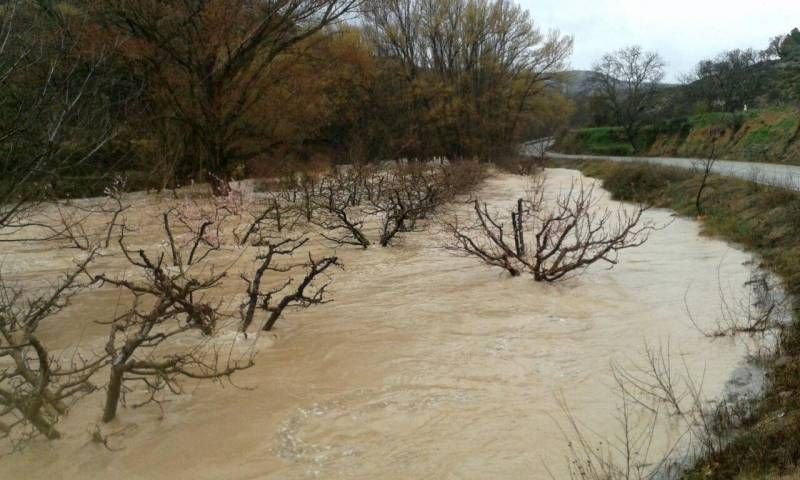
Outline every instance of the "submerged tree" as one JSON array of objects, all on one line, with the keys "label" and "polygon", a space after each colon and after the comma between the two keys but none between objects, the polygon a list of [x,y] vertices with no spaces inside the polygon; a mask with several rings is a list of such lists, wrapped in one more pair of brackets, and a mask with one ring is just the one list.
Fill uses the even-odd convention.
[{"label": "submerged tree", "polygon": [[[246,300],[240,305],[241,331],[246,332],[254,320],[257,309],[263,310],[269,315],[260,329],[264,331],[270,331],[287,308],[293,307],[304,308],[329,302],[325,292],[330,282],[315,286],[315,280],[325,275],[331,267],[342,267],[337,257],[331,256],[316,260],[309,253],[307,262],[284,265],[278,264],[279,257],[289,258],[308,242],[307,238],[270,239],[262,237],[253,244],[261,250],[256,256],[257,266],[252,278],[243,274],[241,277],[247,285]],[[286,275],[298,269],[303,269],[303,278],[295,283],[295,278],[289,277],[276,287],[263,291],[262,286],[265,280],[265,274],[272,272]]]},{"label": "submerged tree", "polygon": [[340,183],[336,184],[326,182],[317,201],[317,209],[323,213],[313,222],[326,232],[320,234],[326,239],[338,245],[354,245],[367,249],[371,244],[364,231],[364,220],[360,212],[353,212],[354,195],[352,191],[348,192],[342,190],[346,185]]},{"label": "submerged tree", "polygon": [[[253,365],[252,355],[246,352],[234,359],[233,343],[224,351],[213,341],[220,317],[220,305],[213,303],[204,295],[218,285],[226,275],[226,271],[207,271],[203,266],[211,253],[219,250],[219,244],[208,238],[210,224],[205,221],[198,231],[189,233],[183,242],[173,233],[171,223],[175,215],[169,211],[163,215],[163,226],[166,239],[166,249],[153,253],[129,249],[121,238],[119,242],[121,250],[128,262],[140,272],[142,279],[113,278],[105,273],[95,277],[98,281],[127,291],[134,299],[132,307],[110,322],[110,332],[106,345],[106,352],[110,360],[110,370],[104,410],[102,418],[105,423],[113,420],[128,385],[142,385],[147,395],[143,402],[157,401],[157,395],[166,389],[175,394],[181,393],[181,378],[220,380]],[[177,339],[183,339],[180,346],[176,345]]]},{"label": "submerged tree", "polygon": [[445,225],[453,240],[445,247],[459,254],[476,257],[487,264],[505,269],[514,277],[528,272],[537,281],[553,282],[579,272],[596,262],[616,265],[620,251],[643,245],[647,241],[649,232],[655,227],[643,218],[644,207],[611,209],[598,207],[598,198],[592,186],[575,183],[567,190],[558,194],[552,199],[546,199],[544,185],[541,181],[532,188],[528,198],[518,200],[516,207],[507,218],[502,218],[476,199],[473,205],[474,216],[471,224],[463,225],[455,221]]},{"label": "submerged tree", "polygon": [[52,288],[43,293],[32,295],[4,282],[0,282],[0,437],[11,437],[13,443],[40,434],[52,440],[61,437],[56,424],[74,402],[97,388],[90,378],[108,362],[105,355],[79,351],[78,344],[69,352],[56,354],[40,337],[38,330],[44,321],[50,319],[67,307],[70,299],[90,283],[87,267],[95,258],[97,251],[92,251],[82,260]]}]

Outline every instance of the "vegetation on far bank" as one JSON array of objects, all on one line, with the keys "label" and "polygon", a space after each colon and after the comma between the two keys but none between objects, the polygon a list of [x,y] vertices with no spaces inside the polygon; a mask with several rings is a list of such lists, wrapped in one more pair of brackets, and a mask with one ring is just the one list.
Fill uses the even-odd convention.
[{"label": "vegetation on far bank", "polygon": [[642,129],[635,142],[639,152],[627,140],[623,130],[616,127],[601,127],[571,130],[560,138],[554,150],[564,153],[621,156],[639,155],[650,156],[705,158],[710,155],[713,149],[717,157],[732,160],[756,162],[782,163],[800,165],[800,111],[793,108],[775,108],[734,113],[716,112],[690,116],[660,122]]},{"label": "vegetation on far bank", "polygon": [[[769,380],[765,394],[745,420],[732,441],[720,452],[702,459],[685,477],[692,479],[738,479],[761,478],[772,475],[798,474],[800,458],[800,312],[796,300],[792,308],[795,320],[782,331],[779,347],[773,356],[765,361]],[[779,276],[787,293],[796,299],[800,293],[800,238],[797,234],[797,227],[800,223],[800,193],[782,188],[767,187],[743,180],[711,175],[703,194],[703,208],[702,227],[703,233],[735,243],[758,255],[763,267]],[[589,161],[585,162],[558,162],[559,166],[578,168],[586,175],[600,179],[616,199],[646,203],[661,208],[669,208],[684,216],[696,216],[695,196],[703,181],[702,174],[683,169],[655,166],[643,164]]]}]

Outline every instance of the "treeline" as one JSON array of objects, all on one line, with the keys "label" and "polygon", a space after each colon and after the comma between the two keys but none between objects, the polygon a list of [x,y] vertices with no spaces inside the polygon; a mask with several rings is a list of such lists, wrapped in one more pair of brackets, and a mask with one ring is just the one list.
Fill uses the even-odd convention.
[{"label": "treeline", "polygon": [[230,179],[253,175],[270,175],[295,164],[352,163],[398,158],[427,159],[433,157],[495,159],[514,154],[516,144],[569,108],[553,86],[572,48],[572,38],[539,31],[527,11],[506,0],[63,0],[13,0],[0,7],[2,33],[0,99],[3,112],[0,204],[43,191],[83,195],[101,192],[111,174],[126,173],[130,188],[170,187],[194,180],[209,181],[220,194]]},{"label": "treeline", "polygon": [[694,71],[683,78],[683,92],[694,111],[708,112],[712,111],[733,112],[739,111],[746,107],[764,107],[779,104],[796,104],[800,102],[800,44],[800,30],[795,28],[791,33],[774,37],[765,50],[745,49],[736,49],[723,52],[713,58],[700,61]]},{"label": "treeline", "polygon": [[716,112],[733,113],[746,109],[777,107],[795,107],[800,104],[800,30],[796,29],[787,34],[774,37],[765,49],[733,49],[700,61],[691,72],[682,75],[678,84],[664,84],[664,62],[656,52],[644,52],[638,47],[633,46],[606,55],[596,63],[592,72],[585,77],[584,84],[574,100],[578,106],[570,124],[577,127],[608,126],[613,125],[625,128],[628,137],[635,136],[641,125],[672,119]]}]

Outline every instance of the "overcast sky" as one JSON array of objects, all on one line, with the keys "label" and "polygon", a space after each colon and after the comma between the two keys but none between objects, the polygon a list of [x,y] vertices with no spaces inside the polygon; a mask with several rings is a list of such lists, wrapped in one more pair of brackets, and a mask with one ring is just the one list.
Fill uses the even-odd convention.
[{"label": "overcast sky", "polygon": [[649,50],[657,50],[667,63],[668,81],[674,81],[680,74],[690,71],[699,60],[713,56],[722,51],[735,48],[766,48],[771,37],[788,32],[795,27],[800,27],[800,0],[616,0],[517,0],[529,9],[535,21],[543,30],[558,29],[575,37],[575,50],[571,62],[574,69],[590,69],[593,62],[605,53],[629,45],[638,44]]}]

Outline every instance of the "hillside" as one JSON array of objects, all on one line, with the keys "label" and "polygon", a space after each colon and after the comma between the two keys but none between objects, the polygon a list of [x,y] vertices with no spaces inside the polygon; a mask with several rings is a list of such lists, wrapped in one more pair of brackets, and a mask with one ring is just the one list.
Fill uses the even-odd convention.
[{"label": "hillside", "polygon": [[[649,156],[692,157],[705,157],[710,155],[713,145],[716,157],[731,160],[794,164],[800,165],[800,111],[789,108],[754,110],[744,113],[714,113],[691,116],[662,122],[644,129],[637,142],[641,154]],[[621,129],[613,127],[603,127],[572,130],[559,139],[554,149],[559,152],[625,156],[634,154],[634,149],[625,139]]]},{"label": "hillside", "polygon": [[[646,106],[614,111],[606,99],[591,87],[592,72],[576,71],[566,72],[565,95],[576,104],[570,123],[573,128],[604,127],[624,124],[620,116],[625,111],[640,112],[636,122],[649,124],[653,127],[635,142],[639,150],[653,150],[652,154],[674,154],[681,151],[694,154],[702,150],[703,128],[723,129],[722,149],[730,158],[763,161],[757,157],[767,155],[775,157],[774,161],[796,163],[796,154],[788,143],[794,142],[791,128],[796,122],[788,118],[798,115],[791,112],[800,105],[800,30],[795,29],[789,35],[775,37],[767,50],[760,51],[753,49],[727,51],[699,63],[694,71],[682,77],[680,84],[662,84]],[[575,144],[585,143],[599,153],[627,154],[632,149],[610,129],[583,132],[567,146],[577,148]]]},{"label": "hillside", "polygon": [[562,92],[566,97],[574,99],[589,95],[593,93],[595,88],[593,84],[593,79],[596,74],[592,71],[584,70],[571,70],[563,73],[562,80]]},{"label": "hillside", "polygon": [[[574,111],[569,121],[570,126],[577,128],[587,127],[608,122],[611,114],[606,109],[600,96],[596,79],[597,73],[589,70],[570,70],[561,73],[559,85],[560,93],[574,104]],[[673,106],[682,102],[675,102],[675,93],[678,85],[663,82],[656,85],[660,104]],[[681,109],[676,113],[671,116],[684,113],[685,109]]]}]

